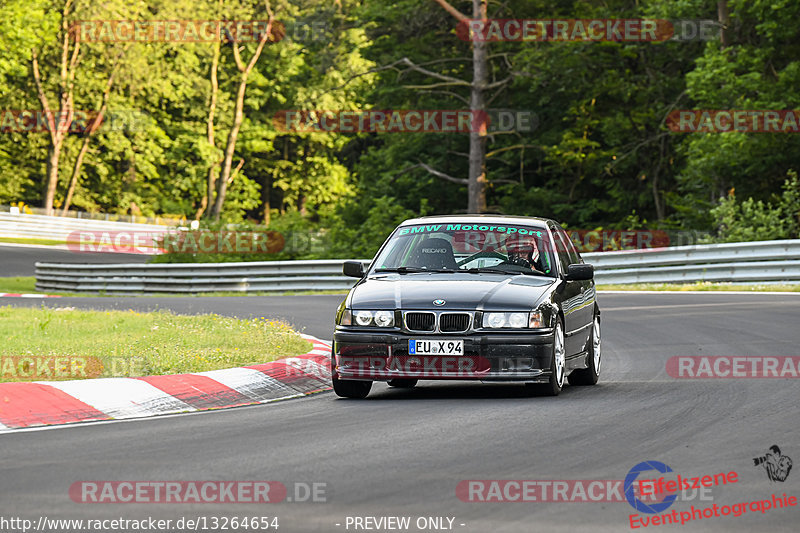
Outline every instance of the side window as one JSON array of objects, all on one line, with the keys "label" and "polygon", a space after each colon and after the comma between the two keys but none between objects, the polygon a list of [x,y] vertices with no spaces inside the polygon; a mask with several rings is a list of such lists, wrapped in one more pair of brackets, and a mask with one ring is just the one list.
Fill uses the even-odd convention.
[{"label": "side window", "polygon": [[570,238],[560,226],[556,226],[552,228],[556,243],[555,247],[558,254],[562,272],[566,272],[569,264],[581,263],[582,261]]},{"label": "side window", "polygon": [[556,254],[557,254],[561,272],[566,274],[568,266],[571,262],[569,255],[569,248],[562,235],[562,233],[558,227],[553,227],[552,230],[554,242],[554,247]]},{"label": "side window", "polygon": [[572,241],[563,229],[559,227],[558,232],[566,244],[566,249],[569,256],[570,264],[581,263],[583,262],[574,245]]}]

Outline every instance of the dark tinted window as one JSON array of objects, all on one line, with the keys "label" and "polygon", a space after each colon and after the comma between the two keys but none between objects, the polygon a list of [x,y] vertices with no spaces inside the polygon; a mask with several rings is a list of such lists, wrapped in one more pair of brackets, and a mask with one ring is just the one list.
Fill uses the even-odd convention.
[{"label": "dark tinted window", "polygon": [[566,250],[568,254],[570,264],[581,263],[582,261],[579,254],[576,249],[572,241],[567,234],[564,229],[558,226],[558,233],[562,240],[564,241]]},{"label": "dark tinted window", "polygon": [[449,223],[403,226],[394,232],[374,262],[373,269],[380,270],[404,268],[422,270],[462,270],[496,268],[501,271],[510,271],[556,277],[554,247],[549,240],[549,234],[545,228],[522,224],[490,224],[455,222]]}]

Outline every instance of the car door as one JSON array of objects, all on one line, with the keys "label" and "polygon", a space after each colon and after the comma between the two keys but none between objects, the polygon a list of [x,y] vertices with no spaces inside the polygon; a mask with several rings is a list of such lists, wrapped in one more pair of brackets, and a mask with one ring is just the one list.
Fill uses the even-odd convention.
[{"label": "car door", "polygon": [[[567,282],[578,287],[579,296],[575,303],[573,312],[575,316],[575,329],[569,331],[574,342],[575,354],[585,350],[590,336],[594,313],[595,292],[593,280],[584,280]],[[573,242],[562,228],[558,227],[557,232],[564,244],[570,264],[585,263],[575,248]]]},{"label": "car door", "polygon": [[[570,359],[576,356],[583,348],[582,339],[576,336],[584,325],[579,308],[584,290],[581,281],[563,281],[564,286],[561,290],[561,304],[564,316],[565,353],[567,360],[568,369],[575,364]],[[559,227],[552,227],[554,247],[557,257],[562,278],[566,275],[570,260],[569,248]]]}]

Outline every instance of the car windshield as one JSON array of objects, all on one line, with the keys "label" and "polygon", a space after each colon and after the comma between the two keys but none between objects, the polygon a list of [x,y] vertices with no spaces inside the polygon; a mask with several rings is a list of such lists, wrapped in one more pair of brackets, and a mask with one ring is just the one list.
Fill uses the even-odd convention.
[{"label": "car windshield", "polygon": [[395,231],[373,264],[372,273],[395,272],[406,273],[429,272],[452,272],[524,274],[556,277],[555,257],[546,228],[526,225],[468,224],[450,224],[434,224],[403,226]]}]

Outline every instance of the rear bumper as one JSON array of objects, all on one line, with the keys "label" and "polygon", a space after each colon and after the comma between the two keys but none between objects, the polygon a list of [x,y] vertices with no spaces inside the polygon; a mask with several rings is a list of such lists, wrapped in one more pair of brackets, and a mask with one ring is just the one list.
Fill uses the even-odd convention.
[{"label": "rear bumper", "polygon": [[[399,378],[442,380],[452,379],[459,380],[545,382],[549,379],[552,354],[553,338],[552,329],[541,332],[501,333],[462,335],[414,335],[401,332],[375,333],[337,328],[334,337],[332,369],[334,378],[343,379],[386,381]],[[409,340],[427,337],[441,339],[462,339],[464,343],[464,355],[438,356],[408,355]]]}]

